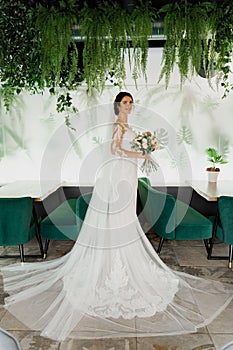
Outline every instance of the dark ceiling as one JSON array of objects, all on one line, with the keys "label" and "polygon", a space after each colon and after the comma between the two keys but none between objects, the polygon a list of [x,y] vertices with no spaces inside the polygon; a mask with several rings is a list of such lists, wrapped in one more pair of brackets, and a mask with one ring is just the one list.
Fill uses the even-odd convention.
[{"label": "dark ceiling", "polygon": [[[59,6],[59,4],[60,0],[26,0],[24,1],[28,4],[35,5],[36,3],[40,3],[44,6],[48,7],[55,6]],[[117,0],[117,1],[121,6],[130,12],[131,12],[135,5],[137,5],[141,2],[138,0]],[[97,5],[107,0],[76,0],[77,6],[81,8],[83,7],[85,2],[90,7],[95,7],[99,6]],[[176,0],[150,0],[152,1],[148,1],[151,3],[152,7],[159,9],[163,6],[170,3],[174,3],[179,2]],[[229,3],[233,1],[231,0],[198,0],[200,1],[192,0],[187,0],[187,2],[195,4],[198,3],[207,2],[205,1],[216,3]]]}]

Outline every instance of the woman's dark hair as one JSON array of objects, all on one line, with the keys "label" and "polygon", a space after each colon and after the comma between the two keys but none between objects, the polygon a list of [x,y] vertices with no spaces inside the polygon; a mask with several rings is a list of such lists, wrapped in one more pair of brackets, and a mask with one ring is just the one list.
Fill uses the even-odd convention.
[{"label": "woman's dark hair", "polygon": [[131,94],[127,92],[119,92],[114,101],[114,111],[115,115],[118,115],[119,113],[119,109],[118,107],[123,98],[123,97],[127,96],[131,98],[133,102],[133,98]]}]

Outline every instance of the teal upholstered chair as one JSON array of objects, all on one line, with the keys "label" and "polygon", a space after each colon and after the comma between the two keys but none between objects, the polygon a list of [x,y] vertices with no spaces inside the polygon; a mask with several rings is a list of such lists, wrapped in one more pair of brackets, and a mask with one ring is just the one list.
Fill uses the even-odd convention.
[{"label": "teal upholstered chair", "polygon": [[[228,260],[228,265],[230,269],[232,267],[233,251],[233,197],[227,196],[221,196],[218,200],[218,205],[216,217],[214,219],[214,223],[213,236],[210,242],[210,246],[208,255],[208,259],[223,259]],[[229,256],[214,256],[212,255],[214,243],[216,237],[229,246]]]},{"label": "teal upholstered chair", "polygon": [[160,238],[160,241],[157,250],[158,253],[160,253],[165,239],[176,240],[204,240],[206,250],[208,245],[208,241],[212,235],[212,222],[207,218],[187,204],[166,193],[158,191],[152,188],[149,179],[145,178],[138,178],[138,187],[139,195],[142,207],[142,212],[145,218],[151,227]]},{"label": "teal upholstered chair", "polygon": [[[36,235],[40,245],[40,254],[36,256],[43,256],[43,249],[40,238],[38,235],[38,231],[31,228],[31,224],[33,223],[33,202],[32,198],[28,197],[22,198],[0,198],[0,246],[12,246],[19,245],[19,250],[20,256],[22,263],[24,260],[24,244],[28,242]],[[1,255],[0,257],[16,257],[13,255]]]},{"label": "teal upholstered chair", "polygon": [[50,240],[76,240],[81,228],[88,206],[92,193],[81,194],[78,198],[67,199],[55,209],[46,217],[40,222],[40,231],[41,237],[45,239],[44,258],[46,258]]}]

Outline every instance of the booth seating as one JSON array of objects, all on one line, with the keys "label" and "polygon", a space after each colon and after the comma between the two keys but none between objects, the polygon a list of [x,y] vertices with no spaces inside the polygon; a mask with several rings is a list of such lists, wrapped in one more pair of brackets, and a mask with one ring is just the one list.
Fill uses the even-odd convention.
[{"label": "booth seating", "polygon": [[67,199],[42,220],[40,222],[40,231],[41,237],[45,239],[44,254],[44,258],[46,258],[50,241],[53,240],[76,240],[81,229],[92,194],[93,193],[89,192],[81,195],[77,198]]},{"label": "booth seating", "polygon": [[157,253],[160,254],[165,239],[166,240],[203,240],[206,248],[208,251],[208,246],[209,240],[212,236],[212,230],[213,226],[212,221],[185,203],[177,199],[173,196],[164,192],[161,192],[153,189],[148,178],[138,178],[138,190],[142,209],[142,213],[150,226],[160,238],[159,244],[157,249]]},{"label": "booth seating", "polygon": [[[40,254],[36,255],[36,257],[43,257],[43,248],[41,240],[37,230],[33,229],[33,199],[29,197],[21,197],[19,198],[0,198],[0,246],[8,247],[9,246],[19,246],[19,255],[21,259],[21,262],[24,262],[25,257],[24,252],[24,244],[29,242],[35,235],[38,240],[40,250]],[[0,255],[0,257],[9,258],[16,257],[16,255],[8,254]]]},{"label": "booth seating", "polygon": [[[220,196],[218,200],[218,205],[217,212],[216,216],[211,218],[214,223],[213,236],[210,241],[210,246],[208,255],[208,259],[221,259],[228,260],[228,267],[230,268],[232,267],[233,251],[233,197],[229,196]],[[229,256],[222,256],[212,255],[214,244],[217,238],[229,246]]]}]

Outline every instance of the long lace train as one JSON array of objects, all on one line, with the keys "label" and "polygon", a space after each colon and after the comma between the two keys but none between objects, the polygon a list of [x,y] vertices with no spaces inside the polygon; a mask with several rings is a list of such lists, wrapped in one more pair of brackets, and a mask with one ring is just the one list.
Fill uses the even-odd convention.
[{"label": "long lace train", "polygon": [[[86,217],[76,243],[67,255],[51,261],[11,265],[2,269],[5,291],[10,294],[5,300],[5,308],[32,329],[41,331],[41,335],[62,341],[68,337],[81,338],[103,338],[162,335],[170,335],[194,332],[199,328],[209,323],[223,310],[233,297],[233,286],[171,270],[157,255],[142,229],[135,212],[135,205],[137,181],[137,161],[119,155],[106,162],[98,177]],[[132,140],[132,132],[128,130],[123,134]],[[118,131],[115,136],[119,137]]]}]

